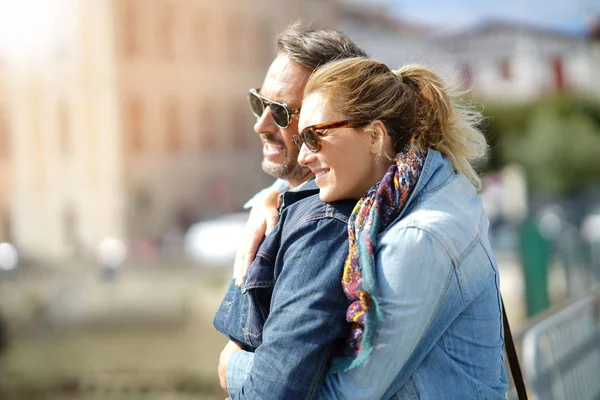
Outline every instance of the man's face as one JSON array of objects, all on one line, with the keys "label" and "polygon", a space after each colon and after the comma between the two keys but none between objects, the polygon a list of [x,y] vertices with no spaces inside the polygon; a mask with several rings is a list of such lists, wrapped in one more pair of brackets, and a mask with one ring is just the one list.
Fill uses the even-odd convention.
[{"label": "man's face", "polygon": [[[309,169],[301,166],[297,163],[298,151],[290,139],[298,133],[298,114],[293,115],[288,128],[280,128],[272,118],[270,107],[267,107],[254,126],[255,132],[260,135],[263,145],[263,156],[262,167],[265,173],[275,177],[287,180],[292,187],[296,186],[305,181],[311,174]],[[291,108],[301,108],[303,90],[311,72],[308,68],[290,60],[287,55],[279,54],[271,65],[259,93],[267,99],[285,104]]]}]

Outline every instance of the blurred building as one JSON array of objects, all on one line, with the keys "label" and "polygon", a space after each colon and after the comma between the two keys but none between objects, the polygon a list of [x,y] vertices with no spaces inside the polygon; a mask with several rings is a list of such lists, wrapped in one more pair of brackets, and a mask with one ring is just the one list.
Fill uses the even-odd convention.
[{"label": "blurred building", "polygon": [[443,39],[444,48],[454,57],[453,69],[460,71],[462,80],[465,86],[472,87],[475,94],[482,98],[506,101],[526,101],[549,92],[575,91],[589,94],[596,97],[600,96],[600,41],[581,35],[577,35],[543,28],[528,26],[507,22],[490,22],[473,29]]},{"label": "blurred building", "polygon": [[[249,87],[259,87],[274,53],[274,36],[293,20],[301,17],[317,26],[333,26],[335,19],[334,3],[330,1],[300,0],[287,1],[284,7],[276,0],[237,1],[179,0],[56,0],[51,3],[61,7],[47,48],[10,63],[6,78],[11,83],[7,89],[0,83],[0,231],[9,227],[15,242],[26,253],[36,256],[60,256],[89,253],[104,237],[160,237],[171,231],[183,229],[193,221],[239,208],[247,197],[270,180],[260,170],[261,153],[258,138],[252,130],[254,120],[247,106],[246,94]],[[13,142],[10,155],[2,143]],[[8,119],[10,128],[2,128]],[[4,215],[12,215],[5,223]]]},{"label": "blurred building", "polygon": [[419,25],[393,14],[384,6],[362,6],[352,3],[340,8],[339,17],[339,27],[369,52],[370,56],[383,62],[392,68],[397,68],[406,63],[422,63],[431,67],[450,83],[472,89],[475,95],[483,99],[505,101],[526,101],[549,92],[576,91],[600,97],[600,42],[597,37],[598,25],[591,26],[590,35],[586,36],[508,22],[487,22],[475,28],[453,33],[444,32],[444,27],[434,27]]},{"label": "blurred building", "polygon": [[360,46],[368,51],[369,56],[386,64],[392,69],[396,69],[407,63],[424,63],[430,65],[437,65],[442,64],[437,60],[442,53],[437,48],[437,44],[431,40],[431,29],[426,26],[418,25],[393,14],[384,6],[371,6],[367,7],[354,4],[345,4],[339,9],[338,18],[338,25],[339,29],[349,35]]},{"label": "blurred building", "polygon": [[11,151],[10,147],[11,143],[11,139],[9,129],[9,124],[10,100],[7,88],[7,84],[6,69],[4,65],[4,57],[0,53],[0,241],[11,241],[11,223],[12,201],[11,195],[12,191],[12,174]]}]

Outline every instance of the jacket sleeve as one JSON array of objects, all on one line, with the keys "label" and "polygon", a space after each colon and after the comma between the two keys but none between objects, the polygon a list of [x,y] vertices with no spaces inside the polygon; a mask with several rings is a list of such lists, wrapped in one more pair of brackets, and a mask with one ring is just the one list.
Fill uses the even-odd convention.
[{"label": "jacket sleeve", "polygon": [[[232,384],[242,382],[240,387],[230,387],[233,399],[289,399],[314,398],[320,389],[328,368],[333,349],[337,341],[347,336],[348,329],[345,319],[347,303],[341,284],[343,265],[348,251],[346,223],[336,219],[320,219],[303,223],[283,240],[276,261],[276,270],[280,272],[274,286],[270,311],[263,330],[263,342],[252,355],[246,353],[230,359],[227,372]],[[236,359],[247,367],[237,368]],[[244,379],[238,375],[248,373]]]},{"label": "jacket sleeve", "polygon": [[376,259],[378,297],[383,317],[378,329],[372,352],[362,366],[340,373],[328,373],[318,399],[371,399],[388,398],[401,388],[454,317],[452,314],[461,307],[449,304],[448,297],[460,302],[460,296],[448,295],[459,290],[451,258],[440,243],[428,233],[417,228],[404,228],[394,236],[393,242],[383,246]]}]

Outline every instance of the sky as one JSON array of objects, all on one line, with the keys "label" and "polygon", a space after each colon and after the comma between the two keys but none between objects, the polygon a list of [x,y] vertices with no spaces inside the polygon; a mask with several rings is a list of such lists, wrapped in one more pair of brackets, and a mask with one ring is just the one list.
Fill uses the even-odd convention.
[{"label": "sky", "polygon": [[577,33],[585,32],[586,24],[592,15],[600,15],[600,0],[345,0],[350,3],[357,3],[363,6],[385,6],[401,17],[414,21],[443,28],[456,29],[466,28],[490,19],[502,19]]}]

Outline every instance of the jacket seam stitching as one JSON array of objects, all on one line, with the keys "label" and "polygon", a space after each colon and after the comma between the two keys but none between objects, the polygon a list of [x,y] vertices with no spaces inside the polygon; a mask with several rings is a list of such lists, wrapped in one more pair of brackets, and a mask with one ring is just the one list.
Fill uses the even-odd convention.
[{"label": "jacket seam stitching", "polygon": [[325,213],[321,213],[312,215],[306,217],[299,221],[298,222],[293,228],[297,228],[309,222],[315,221],[326,220],[337,220],[344,223],[347,223],[347,219],[343,219],[338,216],[337,213],[333,215],[330,216]]},{"label": "jacket seam stitching", "polygon": [[465,250],[458,258],[457,260],[459,264],[463,261],[466,257],[479,242],[481,237],[482,226],[483,218],[483,210],[480,214],[477,235]]}]

